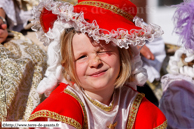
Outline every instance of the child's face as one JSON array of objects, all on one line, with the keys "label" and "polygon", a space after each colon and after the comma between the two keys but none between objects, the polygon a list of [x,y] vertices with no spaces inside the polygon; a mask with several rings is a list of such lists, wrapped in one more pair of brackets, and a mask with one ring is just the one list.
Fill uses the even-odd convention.
[{"label": "child's face", "polygon": [[85,91],[93,92],[98,92],[104,90],[112,89],[114,88],[114,84],[119,74],[120,70],[120,61],[119,52],[117,46],[113,46],[111,43],[107,44],[103,43],[99,44],[94,41],[91,41],[91,40],[87,35],[83,34],[75,34],[73,38],[73,43],[72,41],[73,48],[73,52],[75,59],[75,63],[76,73],[81,84],[81,87],[85,89]]}]

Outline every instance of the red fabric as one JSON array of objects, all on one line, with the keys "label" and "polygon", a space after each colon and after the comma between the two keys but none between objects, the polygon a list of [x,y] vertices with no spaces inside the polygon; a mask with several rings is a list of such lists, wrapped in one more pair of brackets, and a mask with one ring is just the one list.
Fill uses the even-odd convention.
[{"label": "red fabric", "polygon": [[[81,13],[79,12],[84,12],[84,18],[87,22],[92,23],[94,19],[95,21],[96,19],[98,26],[99,24],[99,28],[107,30],[111,32],[113,30],[118,31],[116,30],[120,28],[125,29],[129,31],[133,29],[139,30],[140,28],[135,26],[133,22],[128,20],[122,16],[113,12],[109,10],[93,6],[83,5],[78,5],[74,6],[74,12]],[[133,16],[135,16],[137,12],[137,8],[136,7],[133,3],[128,0],[96,0],[94,1],[98,1],[114,5],[127,12]],[[52,11],[49,11],[44,8],[41,14],[40,21],[41,21],[41,25],[45,33],[48,32],[49,28],[52,28],[54,23],[57,18],[57,15],[53,14],[52,15]],[[87,1],[91,1],[89,0],[80,0],[77,2]],[[107,32],[103,32],[103,33],[107,34]]]},{"label": "red fabric", "polygon": [[166,120],[166,118],[159,108],[158,108],[153,104],[150,102],[144,97],[142,100],[141,104],[140,104],[136,118],[136,120],[134,124],[133,129],[152,129],[157,127],[164,123]]},{"label": "red fabric", "polygon": [[[98,25],[99,25],[99,28],[105,29],[109,31],[115,30],[115,31],[120,28],[121,28],[125,29],[129,31],[132,29],[136,29],[138,30],[142,28],[140,28],[135,26],[134,23],[128,20],[122,16],[113,12],[109,10],[98,7],[86,5],[78,5],[74,6],[74,11],[80,13],[80,12],[84,12],[84,17],[87,22],[92,23],[93,20],[96,20]],[[135,16],[137,12],[137,8],[136,7],[133,3],[128,0],[96,0],[94,1],[98,1],[114,5],[125,11],[134,16]],[[78,4],[80,2],[87,1],[91,1],[89,0],[78,0]]]},{"label": "red fabric", "polygon": [[[119,8],[125,11],[134,16],[136,16],[137,12],[137,8],[135,4],[134,4],[129,0],[92,0],[94,1],[107,3],[118,7]],[[85,1],[92,1],[90,0],[78,0],[78,3]],[[85,10],[84,8],[83,10]]]},{"label": "red fabric", "polygon": [[[51,94],[48,98],[39,105],[38,106],[32,113],[33,114],[38,111],[43,110],[47,110],[58,113],[58,114],[72,118],[79,122],[83,127],[84,118],[83,113],[81,106],[77,100],[71,96],[65,93],[64,94],[64,90],[67,86],[66,84],[62,83],[60,83],[60,84]],[[134,124],[133,129],[152,129],[157,127],[164,123],[166,120],[166,119],[163,113],[153,104],[144,97],[142,100],[137,113],[136,119]],[[45,117],[40,117],[33,120],[31,121],[47,121],[47,118]]]},{"label": "red fabric", "polygon": [[[85,7],[82,5],[78,5],[74,7],[76,11],[81,12],[79,11],[83,11],[84,13],[84,17],[87,22],[92,23],[93,20],[96,20],[99,27],[100,28],[105,29],[111,32],[113,30],[117,31],[117,29],[121,28],[125,29],[129,31],[132,29],[136,29],[138,30],[142,28],[140,28],[135,26],[134,23],[121,16],[117,14],[115,14],[111,11],[101,8],[96,7],[95,6],[95,10],[101,10],[99,11],[91,11],[93,10],[94,7],[93,6],[89,6],[88,5],[87,10],[87,12],[84,12],[84,10],[79,10]],[[101,11],[102,13],[99,16],[99,14]],[[92,10],[90,11],[88,11],[88,10]]]},{"label": "red fabric", "polygon": [[[75,119],[78,122],[83,126],[84,115],[83,114],[82,108],[78,101],[74,98],[68,94],[64,93],[64,89],[68,86],[66,84],[62,83],[60,83],[60,84],[50,95],[47,99],[37,106],[37,108],[31,113],[33,114],[38,111],[43,110],[48,110],[52,112],[55,112],[61,115]],[[40,117],[42,118],[37,118],[31,121],[46,121],[47,119],[48,118]]]},{"label": "red fabric", "polygon": [[43,30],[45,33],[49,31],[49,28],[52,28],[54,24],[54,23],[57,19],[57,15],[52,13],[52,11],[48,11],[47,9],[43,8],[43,9],[40,16],[40,23],[43,29]]}]

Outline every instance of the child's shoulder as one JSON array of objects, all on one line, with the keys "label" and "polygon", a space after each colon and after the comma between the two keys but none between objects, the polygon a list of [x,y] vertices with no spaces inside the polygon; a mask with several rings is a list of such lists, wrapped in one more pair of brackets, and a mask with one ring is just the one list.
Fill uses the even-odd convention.
[{"label": "child's shoulder", "polygon": [[130,113],[132,118],[135,118],[135,120],[131,120],[129,116],[129,121],[133,123],[133,122],[135,123],[130,126],[133,126],[133,129],[151,129],[155,128],[164,129],[167,127],[167,122],[166,118],[160,109],[148,100],[146,99],[145,95],[140,93],[132,87],[129,85],[124,85],[122,88],[122,94],[129,92],[130,93],[127,95],[131,95],[135,96]]},{"label": "child's shoulder", "polygon": [[61,84],[50,94],[50,96],[37,106],[35,110],[32,113],[29,119],[31,121],[44,121],[48,119],[46,118],[51,118],[55,120],[60,121],[64,123],[67,123],[71,117],[73,119],[76,121],[73,123],[80,123],[82,126],[83,120],[83,113],[82,108],[80,104],[76,98],[69,94],[65,92],[68,85],[63,83],[59,83]]},{"label": "child's shoulder", "polygon": [[165,129],[167,126],[167,121],[165,116],[162,112],[161,110],[148,100],[144,97],[143,97],[137,113],[136,120],[134,124],[134,128],[143,128],[147,129],[156,128]]}]

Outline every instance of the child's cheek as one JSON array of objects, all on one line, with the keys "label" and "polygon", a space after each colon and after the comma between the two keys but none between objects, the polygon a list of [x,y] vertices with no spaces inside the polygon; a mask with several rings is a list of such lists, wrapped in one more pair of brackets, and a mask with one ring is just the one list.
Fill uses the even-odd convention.
[{"label": "child's cheek", "polygon": [[119,58],[117,54],[115,53],[109,53],[102,55],[100,58],[102,61],[111,66],[114,66],[119,64]]},{"label": "child's cheek", "polygon": [[108,53],[103,53],[99,54],[100,59],[106,61],[111,60],[111,58],[114,54],[110,52],[106,52]]},{"label": "child's cheek", "polygon": [[78,77],[79,75],[83,75],[85,71],[87,68],[87,62],[76,62],[76,69]]},{"label": "child's cheek", "polygon": [[98,56],[103,58],[103,57],[107,58],[113,54],[111,52],[107,52],[105,53],[99,53]]}]

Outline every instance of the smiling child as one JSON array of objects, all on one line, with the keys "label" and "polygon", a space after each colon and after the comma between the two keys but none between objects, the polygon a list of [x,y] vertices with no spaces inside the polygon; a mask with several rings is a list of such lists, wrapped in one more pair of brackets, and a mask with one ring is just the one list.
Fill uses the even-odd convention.
[{"label": "smiling child", "polygon": [[146,40],[152,40],[156,37],[162,34],[160,27],[153,25],[144,25],[141,19],[135,17],[137,11],[136,6],[127,0],[112,0],[90,1],[80,0],[76,6],[63,2],[58,2],[50,0],[43,0],[40,4],[34,11],[35,12],[34,29],[39,30],[39,37],[48,47],[48,68],[44,78],[39,85],[37,89],[38,93],[44,93],[48,98],[39,105],[32,113],[29,120],[34,121],[61,121],[64,129],[114,129],[147,129],[156,128],[165,129],[167,125],[165,117],[161,111],[141,94],[136,91],[136,85],[143,85],[147,79],[146,69],[142,68],[142,63],[138,49],[136,47],[137,44],[143,45]]}]

